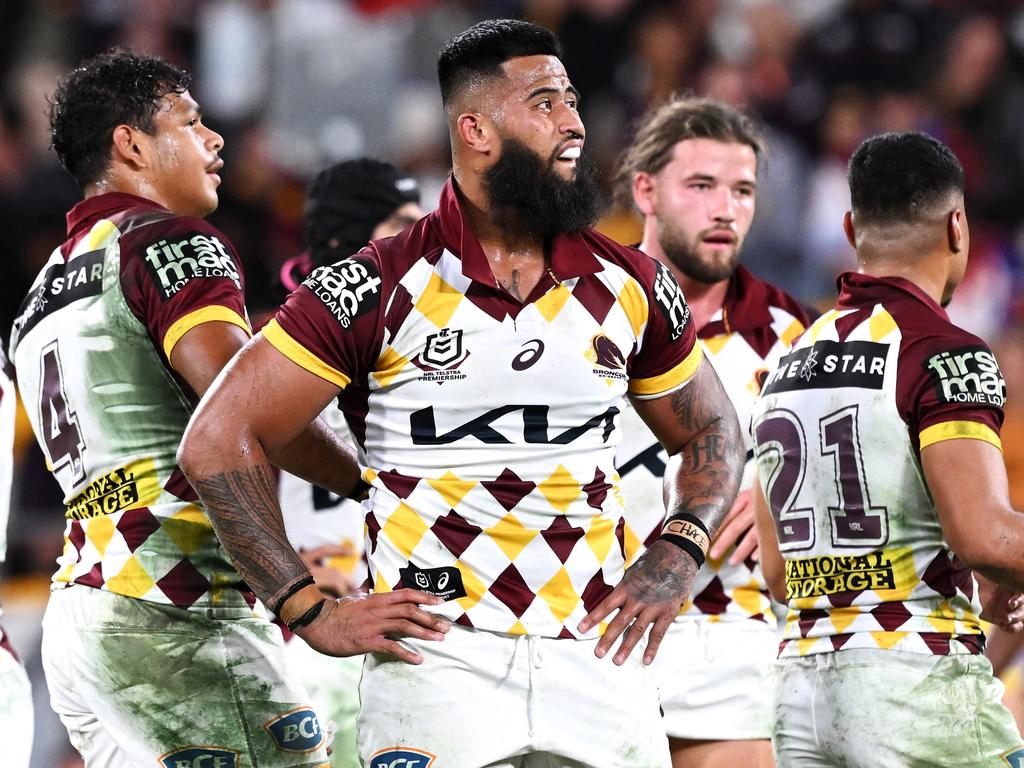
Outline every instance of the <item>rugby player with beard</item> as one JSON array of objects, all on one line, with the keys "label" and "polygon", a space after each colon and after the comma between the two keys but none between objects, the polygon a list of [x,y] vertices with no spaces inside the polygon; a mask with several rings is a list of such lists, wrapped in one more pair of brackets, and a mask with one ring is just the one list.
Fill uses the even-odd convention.
[{"label": "rugby player with beard", "polygon": [[[753,121],[741,113],[712,99],[675,98],[652,109],[641,121],[634,141],[624,155],[619,176],[620,189],[644,215],[642,250],[670,269],[683,289],[707,358],[713,364],[744,427],[747,423],[764,377],[808,323],[808,313],[794,298],[761,280],[739,263],[741,251],[755,215],[758,161],[763,152],[763,142]],[[770,724],[770,673],[778,645],[776,622],[756,558],[756,541],[750,497],[754,477],[752,460],[748,459],[741,492],[710,550],[711,556],[696,578],[693,594],[672,625],[658,659],[662,706],[674,764],[677,768],[743,764],[755,768],[771,765]],[[656,538],[662,527],[662,478],[667,460],[661,444],[631,408],[623,416],[623,439],[617,455],[635,554],[644,551],[640,543]]]},{"label": "rugby player with beard", "polygon": [[[743,441],[728,396],[701,350],[682,292],[667,267],[588,228],[599,207],[584,156],[585,131],[555,37],[547,29],[516,20],[482,21],[446,43],[437,68],[452,142],[453,171],[436,211],[400,234],[314,272],[230,367],[199,408],[181,449],[182,465],[211,511],[220,540],[261,597],[278,602],[306,642],[325,653],[350,655],[361,628],[351,613],[358,599],[330,599],[310,582],[309,571],[284,538],[267,452],[287,440],[336,397],[340,397],[369,489],[366,517],[370,596],[416,586],[440,602],[426,607],[444,625],[365,657],[358,739],[361,759],[374,768],[396,765],[481,766],[516,765],[669,766],[652,661],[707,552],[708,541],[734,501],[742,469]],[[627,396],[672,457],[665,481],[669,520],[642,558],[626,570],[622,547],[623,507],[613,460],[623,396]],[[647,636],[642,653],[630,653]]]}]

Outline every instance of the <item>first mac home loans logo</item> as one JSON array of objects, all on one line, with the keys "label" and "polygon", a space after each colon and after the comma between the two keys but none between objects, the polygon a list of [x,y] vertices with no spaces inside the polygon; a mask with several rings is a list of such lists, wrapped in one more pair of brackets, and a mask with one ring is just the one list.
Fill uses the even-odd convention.
[{"label": "first mac home loans logo", "polygon": [[157,282],[165,299],[171,298],[193,279],[222,277],[230,279],[239,290],[241,286],[240,274],[229,252],[217,237],[194,232],[180,239],[168,238],[149,245],[145,250],[145,263]]},{"label": "first mac home loans logo", "polygon": [[995,358],[991,352],[981,346],[966,346],[931,356],[924,365],[930,373],[937,395],[947,403],[975,403],[1002,407],[1005,401],[1006,386]]}]

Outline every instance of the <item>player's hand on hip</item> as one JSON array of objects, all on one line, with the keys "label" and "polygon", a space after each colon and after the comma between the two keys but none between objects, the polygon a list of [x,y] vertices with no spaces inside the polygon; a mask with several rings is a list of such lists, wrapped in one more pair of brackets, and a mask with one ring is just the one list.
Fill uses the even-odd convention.
[{"label": "player's hand on hip", "polygon": [[974,574],[978,584],[979,597],[982,607],[981,618],[998,626],[1003,630],[1014,634],[1024,632],[1024,595],[1014,590],[991,581],[976,572]]},{"label": "player's hand on hip", "polygon": [[388,654],[411,664],[421,664],[422,657],[399,642],[400,638],[409,637],[430,641],[442,641],[450,628],[450,622],[443,617],[425,611],[419,606],[442,604],[442,599],[411,589],[401,589],[393,592],[372,594],[358,593],[336,600],[328,600],[317,618],[307,626],[298,629],[297,634],[318,652],[334,656],[351,656],[371,652]]},{"label": "player's hand on hip", "polygon": [[650,633],[643,659],[644,664],[651,664],[666,633],[685,599],[689,596],[693,581],[698,569],[695,560],[680,548],[671,543],[659,540],[654,542],[635,564],[627,569],[622,580],[578,625],[578,630],[584,634],[615,611],[616,615],[608,624],[595,649],[595,654],[602,659],[622,635],[623,640],[613,658],[615,664],[622,665],[648,629]]},{"label": "player's hand on hip", "polygon": [[752,490],[748,488],[738,494],[733,505],[713,539],[708,555],[710,559],[721,559],[735,544],[735,549],[729,559],[730,565],[737,565],[750,557],[758,561],[758,542],[756,530],[754,526],[754,508],[752,502]]}]

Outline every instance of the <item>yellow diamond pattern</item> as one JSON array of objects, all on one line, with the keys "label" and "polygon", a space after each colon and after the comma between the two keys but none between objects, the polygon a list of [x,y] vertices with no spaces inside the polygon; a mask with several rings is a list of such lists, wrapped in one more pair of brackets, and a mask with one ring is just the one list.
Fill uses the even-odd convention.
[{"label": "yellow diamond pattern", "polygon": [[881,309],[870,318],[869,325],[870,334],[873,341],[877,342],[896,330],[898,326],[890,314],[885,309]]},{"label": "yellow diamond pattern", "polygon": [[880,648],[888,650],[894,647],[907,636],[908,632],[895,632],[873,631],[870,634]]},{"label": "yellow diamond pattern", "polygon": [[813,324],[809,333],[810,342],[815,342],[823,329],[829,325],[840,316],[840,312],[834,309],[826,313]]},{"label": "yellow diamond pattern", "polygon": [[473,573],[471,568],[464,566],[459,560],[455,564],[461,573],[463,578],[463,585],[466,591],[466,596],[457,599],[456,601],[463,610],[467,611],[479,603],[487,588]]},{"label": "yellow diamond pattern", "polygon": [[428,484],[438,492],[449,506],[450,508],[454,509],[471,489],[476,485],[476,481],[465,481],[461,480],[455,475],[449,471],[439,479],[427,479]]},{"label": "yellow diamond pattern", "polygon": [[535,303],[535,306],[542,315],[550,322],[554,320],[571,297],[571,293],[563,284],[559,284],[558,286],[548,292]]},{"label": "yellow diamond pattern", "polygon": [[202,511],[196,506],[190,504],[171,517],[162,521],[162,527],[165,532],[185,555],[190,555],[213,542],[215,535],[211,524]]},{"label": "yellow diamond pattern", "polygon": [[507,634],[518,635],[524,635],[529,634],[528,630],[525,627],[520,621],[516,621],[507,631]]},{"label": "yellow diamond pattern", "polygon": [[841,634],[854,623],[859,616],[863,615],[860,608],[854,606],[832,608],[829,615],[831,622],[837,633]]},{"label": "yellow diamond pattern", "polygon": [[77,549],[69,539],[65,538],[62,557],[67,562],[54,577],[54,581],[66,583],[70,582],[72,573],[73,573],[77,556]]},{"label": "yellow diamond pattern", "polygon": [[392,347],[388,346],[384,353],[379,357],[374,366],[373,377],[383,389],[388,387],[395,377],[409,364],[409,360],[395,351]]},{"label": "yellow diamond pattern", "polygon": [[131,555],[117,575],[106,581],[106,587],[112,592],[132,597],[139,598],[146,594],[154,586],[155,581],[142,567],[135,557]]},{"label": "yellow diamond pattern", "polygon": [[794,319],[791,323],[779,337],[782,342],[788,347],[791,346],[796,337],[800,335],[805,330],[805,326],[798,320]]},{"label": "yellow diamond pattern", "polygon": [[642,541],[627,521],[624,525],[625,563],[631,563],[642,546]]},{"label": "yellow diamond pattern", "polygon": [[576,607],[580,599],[573,588],[572,582],[566,570],[562,566],[550,581],[538,590],[537,595],[547,603],[552,613],[560,624],[564,624],[566,619]]},{"label": "yellow diamond pattern", "polygon": [[538,485],[538,489],[553,507],[564,513],[568,508],[581,494],[581,487],[564,466],[560,464],[552,475]]},{"label": "yellow diamond pattern", "polygon": [[892,566],[895,588],[891,589],[874,590],[878,595],[887,601],[904,601],[908,599],[912,591],[920,582],[913,558],[911,547],[901,547],[883,550],[883,555],[890,559]]},{"label": "yellow diamond pattern", "polygon": [[800,656],[805,656],[810,652],[817,641],[817,638],[800,638],[796,640],[798,652]]},{"label": "yellow diamond pattern", "polygon": [[450,320],[465,295],[447,283],[435,272],[431,276],[426,287],[415,305],[416,309],[432,322],[439,328],[447,326]]},{"label": "yellow diamond pattern", "polygon": [[947,601],[943,601],[936,609],[935,613],[928,616],[929,623],[940,633],[957,634],[957,623],[955,619],[955,613]]},{"label": "yellow diamond pattern", "polygon": [[362,473],[362,480],[368,484],[373,484],[379,474],[371,468],[366,468]]},{"label": "yellow diamond pattern", "polygon": [[110,542],[115,532],[115,525],[110,516],[99,516],[89,521],[85,528],[85,533],[86,537],[95,547],[102,558],[106,549]]},{"label": "yellow diamond pattern", "polygon": [[633,333],[638,336],[648,319],[649,306],[646,300],[644,291],[634,279],[630,278],[618,295],[617,300],[629,319]]},{"label": "yellow diamond pattern", "polygon": [[614,526],[612,520],[595,514],[584,537],[586,542],[593,552],[598,562],[604,563],[615,539]]},{"label": "yellow diamond pattern", "polygon": [[484,531],[499,547],[510,561],[514,561],[520,553],[540,532],[528,529],[510,512],[505,515],[497,524]]},{"label": "yellow diamond pattern", "polygon": [[764,595],[760,591],[758,582],[753,579],[745,585],[736,588],[733,592],[732,598],[737,604],[741,608],[749,614],[753,616],[766,611]]},{"label": "yellow diamond pattern", "polygon": [[701,340],[705,348],[710,355],[718,355],[731,338],[730,333],[715,337]]},{"label": "yellow diamond pattern", "polygon": [[398,507],[388,518],[382,527],[382,531],[407,560],[429,527],[424,520],[402,501]]},{"label": "yellow diamond pattern", "polygon": [[103,219],[96,223],[89,232],[88,239],[88,250],[95,250],[101,247],[115,232],[115,226],[111,221]]}]

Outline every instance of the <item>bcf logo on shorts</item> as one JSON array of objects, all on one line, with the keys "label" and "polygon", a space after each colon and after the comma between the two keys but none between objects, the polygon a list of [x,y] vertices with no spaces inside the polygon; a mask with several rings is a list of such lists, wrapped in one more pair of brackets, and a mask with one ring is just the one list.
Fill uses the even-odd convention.
[{"label": "bcf logo on shorts", "polygon": [[263,727],[272,737],[280,750],[291,752],[303,753],[310,752],[318,748],[323,744],[324,738],[317,716],[313,710],[307,707],[294,710],[285,713],[265,723]]},{"label": "bcf logo on shorts", "polygon": [[433,754],[413,748],[405,747],[393,747],[373,753],[369,762],[369,768],[430,768],[437,757]]},{"label": "bcf logo on shorts", "polygon": [[238,751],[206,746],[198,747],[193,746],[179,749],[158,758],[162,766],[166,768],[239,768],[239,755]]}]

